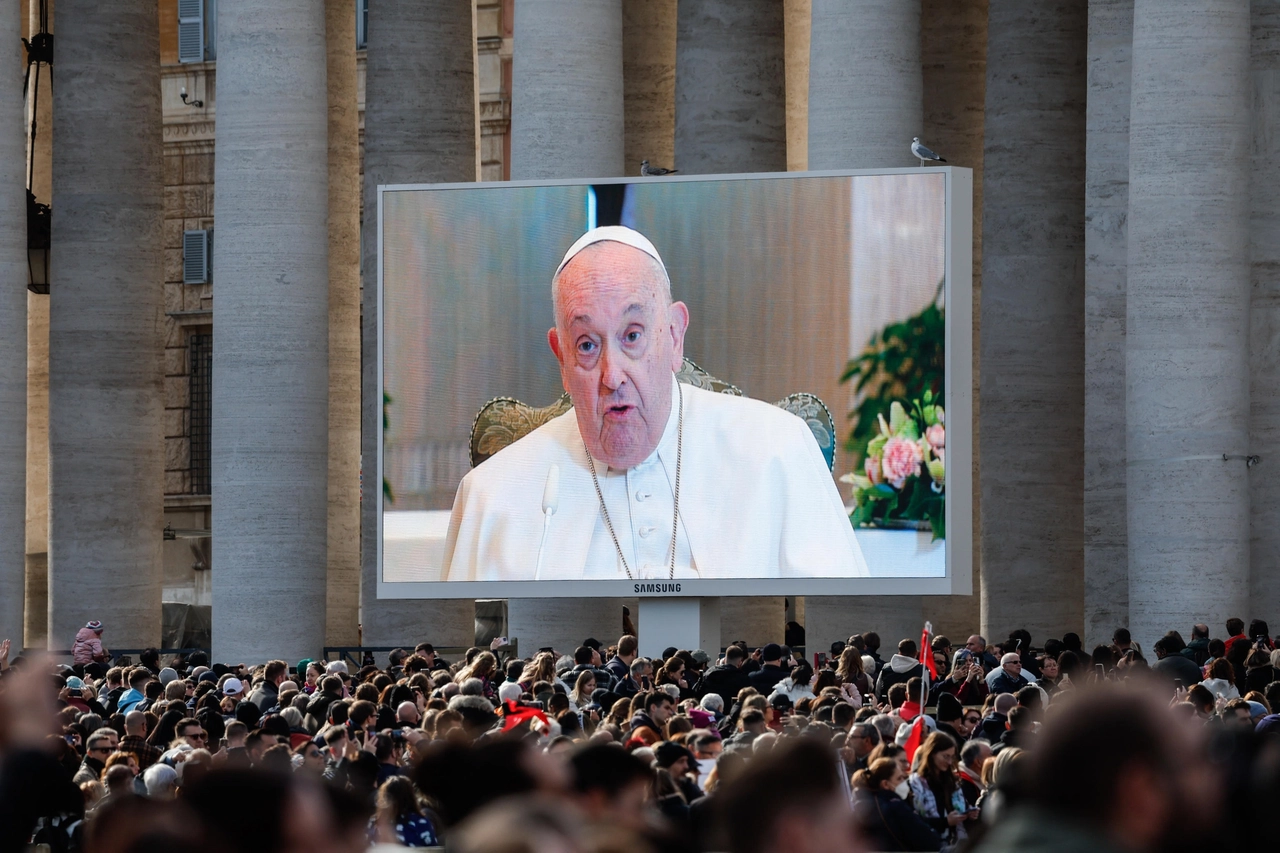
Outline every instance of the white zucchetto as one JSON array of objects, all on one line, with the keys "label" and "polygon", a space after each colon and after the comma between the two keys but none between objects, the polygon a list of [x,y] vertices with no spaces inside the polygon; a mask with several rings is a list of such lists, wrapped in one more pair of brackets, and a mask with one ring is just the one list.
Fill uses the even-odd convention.
[{"label": "white zucchetto", "polygon": [[608,241],[619,242],[637,249],[655,259],[666,274],[665,264],[654,245],[641,233],[625,226],[616,225],[598,227],[587,231],[570,246],[556,270],[555,275],[559,274],[568,263],[579,253],[589,246],[598,243]]}]

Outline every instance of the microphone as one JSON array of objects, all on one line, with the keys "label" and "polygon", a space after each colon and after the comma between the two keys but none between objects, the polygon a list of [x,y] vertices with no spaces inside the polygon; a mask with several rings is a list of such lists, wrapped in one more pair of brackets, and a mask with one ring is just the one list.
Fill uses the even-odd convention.
[{"label": "microphone", "polygon": [[558,498],[560,470],[558,465],[552,464],[548,472],[541,504],[544,517],[543,531],[537,557],[534,580],[540,580],[540,575],[543,564],[544,553],[551,519],[558,507]]},{"label": "microphone", "polygon": [[559,465],[552,464],[544,487],[542,502],[542,510],[545,516],[554,515],[558,507],[558,495],[560,472]]}]

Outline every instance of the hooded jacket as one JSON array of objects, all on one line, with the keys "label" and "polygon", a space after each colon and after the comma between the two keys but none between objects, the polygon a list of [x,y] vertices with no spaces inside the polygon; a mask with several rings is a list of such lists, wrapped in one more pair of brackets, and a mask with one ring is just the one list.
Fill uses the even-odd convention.
[{"label": "hooded jacket", "polygon": [[913,677],[923,677],[923,665],[916,659],[899,654],[894,654],[887,665],[882,669],[876,683],[876,694],[883,702],[886,698],[889,688],[898,683],[904,683]]},{"label": "hooded jacket", "polygon": [[79,665],[86,665],[105,658],[105,652],[100,638],[96,632],[87,627],[82,627],[76,635],[72,651],[73,663]]},{"label": "hooded jacket", "polygon": [[791,677],[787,677],[778,682],[770,696],[786,695],[793,705],[805,698],[816,698],[808,684],[804,683],[797,685]]}]

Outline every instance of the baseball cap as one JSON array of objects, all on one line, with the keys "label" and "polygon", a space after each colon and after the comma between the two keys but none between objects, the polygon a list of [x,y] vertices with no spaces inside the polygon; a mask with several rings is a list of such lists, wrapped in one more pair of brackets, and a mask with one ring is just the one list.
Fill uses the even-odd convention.
[{"label": "baseball cap", "polygon": [[66,687],[75,690],[81,690],[84,686],[83,680],[76,676],[71,676],[66,679]]},{"label": "baseball cap", "polygon": [[223,691],[224,695],[237,695],[244,691],[244,686],[241,680],[233,677],[228,679],[223,686]]},{"label": "baseball cap", "polygon": [[769,705],[776,710],[789,710],[793,707],[793,703],[788,695],[779,693],[769,697]]}]

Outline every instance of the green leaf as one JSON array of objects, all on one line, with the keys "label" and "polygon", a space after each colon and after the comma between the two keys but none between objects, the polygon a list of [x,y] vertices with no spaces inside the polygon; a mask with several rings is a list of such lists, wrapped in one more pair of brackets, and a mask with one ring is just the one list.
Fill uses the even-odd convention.
[{"label": "green leaf", "polygon": [[891,404],[890,411],[889,428],[892,435],[901,435],[903,429],[909,422],[906,412],[901,403],[896,401]]}]

